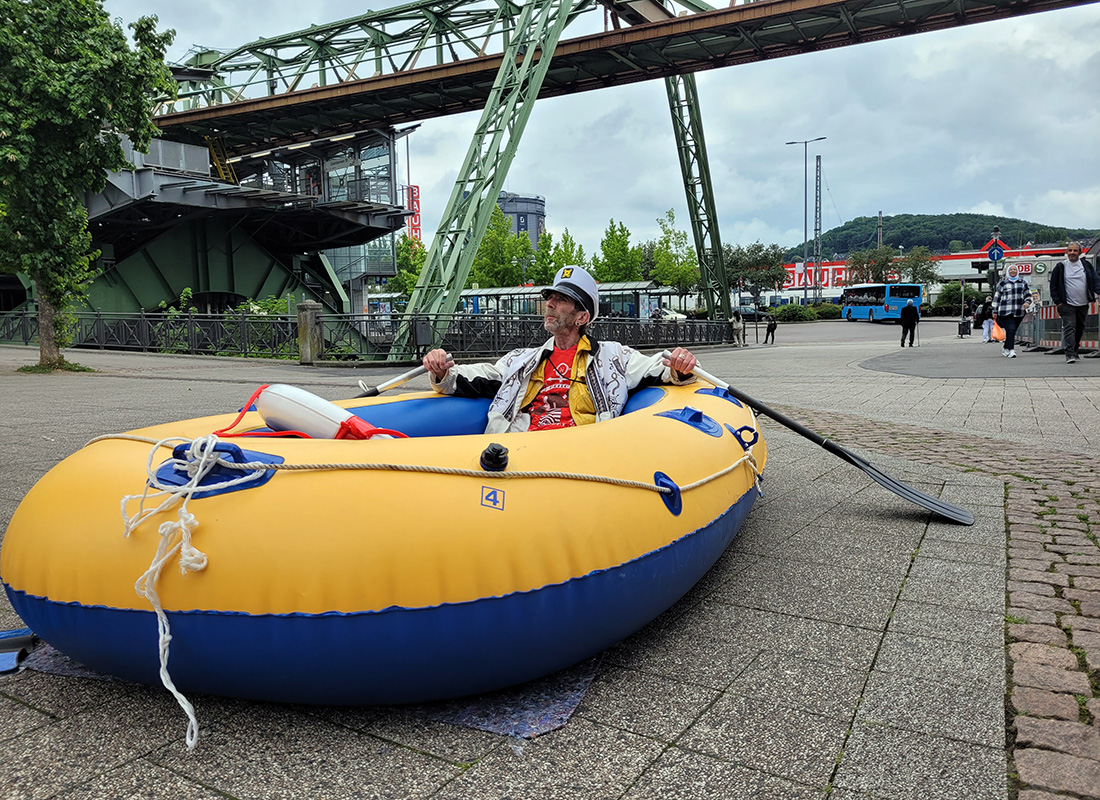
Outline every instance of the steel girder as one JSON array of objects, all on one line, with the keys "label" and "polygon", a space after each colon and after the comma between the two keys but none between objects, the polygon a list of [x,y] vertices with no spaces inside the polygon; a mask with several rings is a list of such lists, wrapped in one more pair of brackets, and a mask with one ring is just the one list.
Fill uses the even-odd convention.
[{"label": "steel girder", "polygon": [[[407,359],[410,342],[410,320],[417,314],[450,314],[454,312],[497,200],[550,62],[550,57],[578,0],[528,0],[523,9],[440,223],[431,244],[390,355],[391,360]],[[442,333],[437,330],[432,338],[439,342]]]},{"label": "steel girder", "polygon": [[[216,127],[223,135],[231,156],[374,127],[399,125],[482,109],[500,64],[507,22],[519,6],[508,0],[425,0],[271,39],[259,40],[227,54],[204,51],[194,58],[195,64],[172,66],[180,88],[180,101],[162,107],[156,121],[169,137],[200,143]],[[886,39],[1098,2],[1094,0],[790,0],[744,3],[712,10],[699,10],[704,3],[665,3],[690,12],[629,27],[559,41],[540,91],[541,97],[552,97]],[[577,15],[593,10],[591,2],[575,5]],[[637,6],[633,0],[615,1],[614,6]],[[654,17],[662,13],[650,2]]]},{"label": "steel girder", "polygon": [[[253,97],[291,93],[311,86],[324,87],[369,78],[406,72],[419,68],[457,63],[507,51],[523,11],[523,0],[421,0],[277,36],[257,40],[225,53],[201,49],[173,70],[180,85],[177,100],[157,106],[157,114],[212,106]],[[594,7],[593,0],[572,3],[570,19]]]},{"label": "steel girder", "polygon": [[691,73],[664,79],[670,108],[697,256],[699,261],[708,317],[715,320],[717,311],[721,313],[721,320],[731,317],[730,295],[706,149],[695,78]]}]

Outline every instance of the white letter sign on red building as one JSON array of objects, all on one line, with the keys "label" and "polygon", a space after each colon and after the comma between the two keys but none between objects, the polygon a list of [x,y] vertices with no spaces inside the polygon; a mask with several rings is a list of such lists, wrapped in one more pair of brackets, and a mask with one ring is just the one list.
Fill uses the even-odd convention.
[{"label": "white letter sign on red building", "polygon": [[410,184],[407,188],[408,198],[408,208],[415,213],[408,220],[409,235],[412,238],[422,242],[422,237],[420,211],[420,205],[419,186]]},{"label": "white letter sign on red building", "polygon": [[832,266],[825,264],[819,267],[813,268],[798,274],[796,264],[788,264],[784,266],[787,271],[787,279],[782,288],[787,291],[815,285],[818,280],[823,288],[839,288],[846,285],[847,266]]}]

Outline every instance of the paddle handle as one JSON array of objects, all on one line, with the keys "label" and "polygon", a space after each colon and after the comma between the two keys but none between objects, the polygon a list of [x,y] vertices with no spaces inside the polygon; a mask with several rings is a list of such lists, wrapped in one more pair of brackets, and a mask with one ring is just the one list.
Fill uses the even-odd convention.
[{"label": "paddle handle", "polygon": [[[412,370],[373,387],[365,389],[363,393],[357,396],[360,398],[375,397],[383,392],[401,385],[415,378],[427,373],[427,368],[421,365]],[[448,368],[453,365],[453,360],[448,363]]]}]

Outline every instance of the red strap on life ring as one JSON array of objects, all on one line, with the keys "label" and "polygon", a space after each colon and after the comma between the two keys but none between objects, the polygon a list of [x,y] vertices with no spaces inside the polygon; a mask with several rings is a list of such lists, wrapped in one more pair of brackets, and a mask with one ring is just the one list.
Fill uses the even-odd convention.
[{"label": "red strap on life ring", "polygon": [[229,425],[223,428],[213,432],[213,435],[224,437],[229,437],[247,435],[244,433],[230,433],[240,422],[245,414],[251,409],[262,391],[268,387],[268,384],[264,384],[257,389],[243,406],[235,420]]},{"label": "red strap on life ring", "polygon": [[[224,438],[239,437],[277,437],[314,438],[303,432],[290,430],[278,431],[253,431],[231,432],[254,405],[262,391],[269,386],[265,383],[256,390],[242,408],[234,421],[226,427],[213,432],[216,435]],[[377,435],[384,434],[394,438],[409,438],[406,434],[390,429],[379,428],[352,414],[340,424],[335,439],[367,440]]]},{"label": "red strap on life ring", "polygon": [[394,438],[408,438],[406,434],[394,430],[379,428],[356,416],[352,415],[341,423],[334,439],[351,439],[364,440],[380,434],[384,434]]}]

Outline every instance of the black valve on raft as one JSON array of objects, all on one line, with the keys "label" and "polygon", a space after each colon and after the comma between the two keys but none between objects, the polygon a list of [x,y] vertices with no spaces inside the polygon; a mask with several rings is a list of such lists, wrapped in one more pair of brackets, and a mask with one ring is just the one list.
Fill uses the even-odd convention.
[{"label": "black valve on raft", "polygon": [[488,471],[502,471],[506,469],[508,464],[508,449],[499,443],[490,443],[480,455],[480,465],[483,470]]}]

